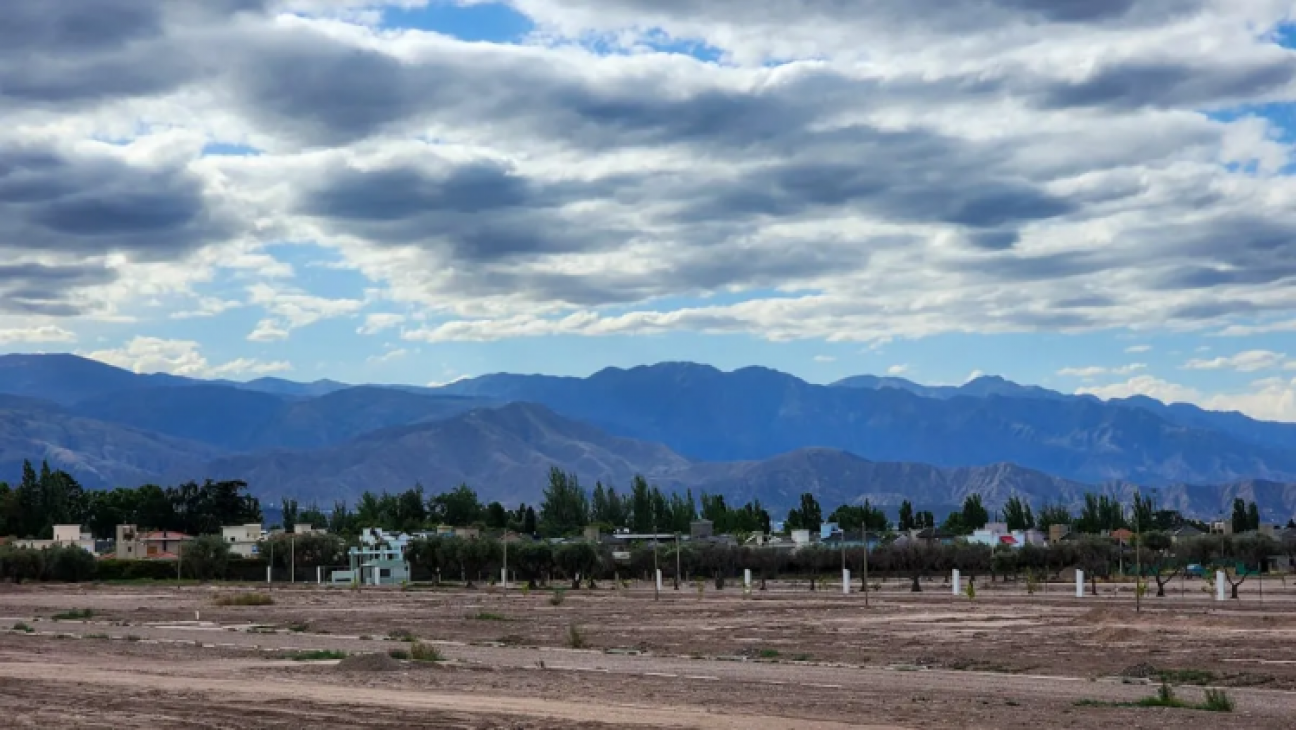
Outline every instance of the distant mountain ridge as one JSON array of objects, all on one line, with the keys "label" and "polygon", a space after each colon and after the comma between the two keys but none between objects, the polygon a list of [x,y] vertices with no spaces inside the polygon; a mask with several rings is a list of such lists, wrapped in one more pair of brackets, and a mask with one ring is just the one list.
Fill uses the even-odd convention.
[{"label": "distant mountain ridge", "polygon": [[633,473],[643,473],[666,487],[724,493],[730,501],[756,498],[781,509],[805,490],[823,494],[824,504],[864,499],[888,507],[907,497],[938,511],[976,490],[993,506],[1015,493],[1037,502],[1074,500],[1086,490],[1102,490],[1127,497],[1137,484],[1157,488],[1161,502],[1201,516],[1218,516],[1235,494],[1259,502],[1268,517],[1284,520],[1296,511],[1296,424],[1272,423],[1142,398],[1106,402],[984,376],[961,386],[922,386],[903,379],[862,376],[824,387],[760,366],[728,372],[690,363],[665,363],[628,369],[606,368],[587,378],[494,374],[438,388],[393,385],[353,386],[326,380],[303,384],[271,377],[245,383],[137,374],[71,355],[0,355],[0,467],[11,480],[22,458],[47,458],[93,487],[216,477],[246,478],[261,496],[327,500],[365,490],[406,489],[415,479],[440,490],[466,480],[488,498],[535,500],[550,465],[574,471],[589,485],[600,478],[624,487]]},{"label": "distant mountain ridge", "polygon": [[1181,482],[1225,482],[1243,478],[1296,479],[1296,452],[1276,446],[1246,440],[1235,434],[1171,422],[1146,409],[1084,397],[1010,397],[993,393],[979,397],[928,398],[903,389],[818,386],[766,368],[744,368],[727,374],[708,366],[666,362],[657,366],[602,370],[586,379],[494,374],[440,388],[442,392],[542,403],[567,416],[592,423],[620,436],[661,442],[692,459],[707,461],[759,460],[810,446],[844,450],[872,460],[928,463],[940,466],[972,466],[1006,461],[1078,481],[1095,483],[1121,479],[1160,486]]}]

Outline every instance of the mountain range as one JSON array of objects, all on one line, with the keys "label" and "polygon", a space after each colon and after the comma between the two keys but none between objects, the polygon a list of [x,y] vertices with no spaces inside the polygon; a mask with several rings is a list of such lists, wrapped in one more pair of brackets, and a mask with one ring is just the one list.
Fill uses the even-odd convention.
[{"label": "mountain range", "polygon": [[1109,401],[1060,393],[988,375],[960,386],[927,386],[899,378],[859,376],[823,386],[756,366],[728,372],[688,362],[603,370],[587,378],[492,374],[437,388],[294,382],[270,377],[243,383],[131,372],[72,355],[0,355],[0,470],[12,480],[24,458],[47,459],[93,488],[208,478],[244,478],[257,496],[274,501],[285,495],[304,501],[354,500],[363,491],[402,490],[418,482],[435,491],[466,481],[487,500],[536,503],[551,465],[576,472],[589,487],[597,480],[624,489],[637,472],[666,488],[722,493],[731,504],[758,498],[777,512],[792,506],[802,492],[814,492],[826,507],[864,500],[893,508],[905,499],[942,515],[975,491],[993,508],[1015,494],[1039,506],[1048,501],[1075,505],[1087,490],[1129,497],[1136,488],[1155,488],[1161,505],[1205,518],[1227,513],[1235,496],[1257,501],[1267,519],[1286,521],[1296,509],[1296,424],[1274,423],[1141,397]]}]

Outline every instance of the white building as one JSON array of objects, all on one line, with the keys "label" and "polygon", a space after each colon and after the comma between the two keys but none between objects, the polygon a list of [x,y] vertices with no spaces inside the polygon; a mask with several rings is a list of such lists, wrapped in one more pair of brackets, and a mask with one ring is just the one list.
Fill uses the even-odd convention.
[{"label": "white building", "polygon": [[72,546],[79,547],[93,554],[95,550],[95,541],[91,533],[84,532],[79,524],[53,525],[53,537],[49,540],[16,540],[13,544],[18,547],[41,549],[57,546]]},{"label": "white building", "polygon": [[262,537],[262,527],[260,523],[250,523],[241,525],[222,527],[222,538],[229,547],[232,553],[246,558],[257,556],[258,551],[258,544]]}]

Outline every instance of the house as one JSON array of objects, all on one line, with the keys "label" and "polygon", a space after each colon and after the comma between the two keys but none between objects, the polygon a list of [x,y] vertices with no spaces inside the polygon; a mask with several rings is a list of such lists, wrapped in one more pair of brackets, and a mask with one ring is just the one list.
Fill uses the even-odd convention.
[{"label": "house", "polygon": [[701,519],[690,522],[690,537],[695,539],[712,537],[713,531],[713,524],[712,520]]},{"label": "house", "polygon": [[52,539],[46,540],[15,540],[11,543],[16,547],[23,547],[35,549],[43,549],[58,546],[71,546],[80,547],[93,554],[95,550],[96,544],[92,534],[82,531],[82,526],[78,524],[53,525],[53,532]]},{"label": "house", "polygon": [[222,527],[222,539],[229,546],[231,553],[246,558],[250,558],[256,556],[258,552],[258,544],[262,536],[262,527],[260,523],[248,523],[241,525]]},{"label": "house", "polygon": [[116,540],[115,557],[119,559],[150,559],[177,560],[183,549],[183,544],[194,539],[192,536],[176,531],[165,531],[139,532],[135,525],[116,525]]},{"label": "house", "polygon": [[388,585],[404,583],[410,576],[410,565],[404,558],[411,537],[403,533],[388,533],[379,528],[367,528],[361,531],[359,546],[351,548],[348,552],[349,570],[333,570],[330,575],[330,583],[356,583],[370,585]]},{"label": "house", "polygon": [[1192,539],[1205,534],[1203,531],[1189,524],[1184,524],[1170,533],[1172,543],[1176,543],[1182,539]]}]

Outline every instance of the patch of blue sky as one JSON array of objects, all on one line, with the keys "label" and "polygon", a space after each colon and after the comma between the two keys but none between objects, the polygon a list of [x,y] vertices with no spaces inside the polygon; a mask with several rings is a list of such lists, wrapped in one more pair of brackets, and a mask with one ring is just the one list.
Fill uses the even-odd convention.
[{"label": "patch of blue sky", "polygon": [[205,145],[202,151],[202,156],[259,156],[261,151],[253,147],[245,145],[214,142]]},{"label": "patch of blue sky", "polygon": [[502,3],[485,3],[463,4],[449,0],[432,0],[426,6],[409,8],[393,7],[383,10],[382,27],[388,29],[414,29],[434,32],[468,42],[480,41],[498,43],[516,42],[524,38],[535,29],[534,23],[525,15]]},{"label": "patch of blue sky", "polygon": [[295,275],[288,284],[295,288],[304,290],[315,296],[335,299],[342,298],[358,299],[363,297],[365,289],[375,285],[356,269],[343,266],[343,259],[335,250],[312,243],[292,244],[285,243],[266,246],[266,252],[278,261],[292,266]]}]

